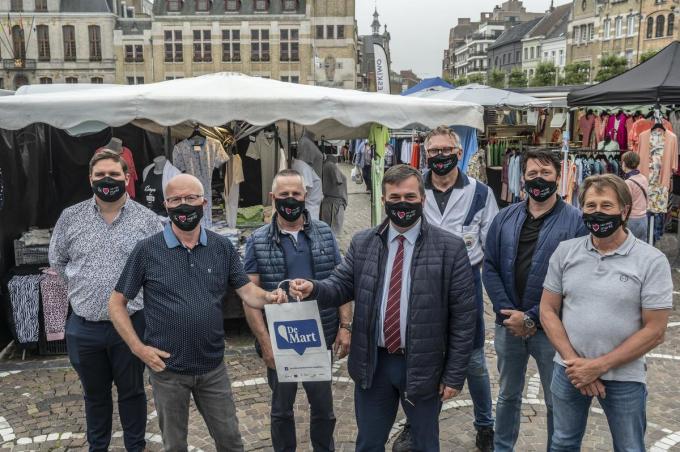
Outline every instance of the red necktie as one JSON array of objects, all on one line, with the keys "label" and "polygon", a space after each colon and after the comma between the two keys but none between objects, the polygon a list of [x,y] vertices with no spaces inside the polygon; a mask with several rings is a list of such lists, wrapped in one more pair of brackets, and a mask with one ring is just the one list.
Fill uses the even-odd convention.
[{"label": "red necktie", "polygon": [[400,322],[400,303],[402,287],[402,276],[404,252],[404,242],[405,238],[402,234],[396,237],[399,242],[398,249],[393,264],[389,286],[387,303],[383,328],[385,348],[391,353],[397,352],[400,348],[401,341]]}]

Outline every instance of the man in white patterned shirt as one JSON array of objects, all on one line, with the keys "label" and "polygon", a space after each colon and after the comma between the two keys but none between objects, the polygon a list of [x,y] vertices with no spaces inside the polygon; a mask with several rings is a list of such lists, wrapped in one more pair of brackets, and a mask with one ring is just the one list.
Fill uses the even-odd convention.
[{"label": "man in white patterned shirt", "polygon": [[[162,230],[162,225],[154,213],[130,199],[126,193],[126,185],[131,183],[126,162],[116,153],[107,149],[96,153],[90,161],[89,176],[94,194],[92,198],[65,209],[55,227],[50,245],[49,262],[64,278],[68,287],[68,298],[73,312],[66,324],[66,338],[70,362],[78,373],[84,392],[87,426],[87,436],[90,451],[107,451],[111,438],[113,405],[112,396],[112,382],[117,385],[118,405],[126,450],[139,452],[145,448],[146,402],[143,381],[144,364],[133,355],[113,327],[108,316],[108,300],[131,251],[139,240]],[[144,331],[143,301],[141,295],[128,304],[128,312],[139,334]]]}]

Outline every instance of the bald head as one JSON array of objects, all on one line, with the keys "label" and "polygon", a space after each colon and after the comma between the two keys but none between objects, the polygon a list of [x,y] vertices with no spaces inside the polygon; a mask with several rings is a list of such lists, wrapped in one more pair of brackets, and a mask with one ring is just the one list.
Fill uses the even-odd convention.
[{"label": "bald head", "polygon": [[165,199],[170,197],[194,195],[204,195],[204,191],[203,186],[199,179],[192,175],[186,174],[180,174],[171,178],[164,190],[164,195]]}]

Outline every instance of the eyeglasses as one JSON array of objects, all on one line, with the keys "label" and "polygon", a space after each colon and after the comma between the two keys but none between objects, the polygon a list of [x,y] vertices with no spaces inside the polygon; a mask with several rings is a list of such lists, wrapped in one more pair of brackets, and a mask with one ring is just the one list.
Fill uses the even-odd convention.
[{"label": "eyeglasses", "polygon": [[193,195],[182,196],[170,197],[166,199],[167,205],[171,207],[176,207],[184,203],[192,205],[203,198],[203,195],[191,194]]},{"label": "eyeglasses", "polygon": [[431,148],[426,150],[428,156],[433,157],[437,156],[438,155],[449,156],[459,149],[460,148],[452,147],[445,147],[443,148]]}]

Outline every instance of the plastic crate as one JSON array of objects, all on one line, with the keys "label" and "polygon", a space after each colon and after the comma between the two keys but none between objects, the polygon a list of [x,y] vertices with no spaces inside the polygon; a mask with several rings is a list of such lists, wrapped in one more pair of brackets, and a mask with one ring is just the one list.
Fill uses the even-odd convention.
[{"label": "plastic crate", "polygon": [[20,240],[14,240],[15,265],[19,266],[22,265],[48,264],[49,262],[48,258],[49,246],[32,246],[28,247]]}]

